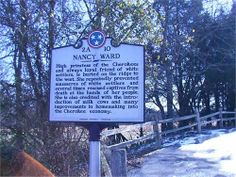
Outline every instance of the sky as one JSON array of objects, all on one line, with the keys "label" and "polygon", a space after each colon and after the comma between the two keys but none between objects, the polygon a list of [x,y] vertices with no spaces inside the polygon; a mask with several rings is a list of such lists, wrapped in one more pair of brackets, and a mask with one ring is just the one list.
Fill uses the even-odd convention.
[{"label": "sky", "polygon": [[204,8],[207,9],[212,16],[216,16],[220,9],[223,8],[226,12],[231,10],[232,4],[233,4],[233,0],[205,0],[204,4],[203,5]]},{"label": "sky", "polygon": [[[222,7],[226,12],[230,10],[233,3],[233,0],[204,0],[205,2],[203,5],[206,10],[207,8],[209,12],[212,16],[216,16],[219,11],[220,8]],[[5,59],[1,59],[0,62],[0,69],[1,73],[0,75],[0,79],[12,80],[12,74],[11,61],[12,63],[11,59],[7,58]],[[5,50],[2,51],[0,51],[0,58],[4,56],[9,52]],[[153,107],[153,105],[148,105],[149,107]],[[151,0],[149,1],[153,1],[155,0]],[[155,105],[154,107],[156,108]],[[213,2],[215,3],[212,3]]]}]

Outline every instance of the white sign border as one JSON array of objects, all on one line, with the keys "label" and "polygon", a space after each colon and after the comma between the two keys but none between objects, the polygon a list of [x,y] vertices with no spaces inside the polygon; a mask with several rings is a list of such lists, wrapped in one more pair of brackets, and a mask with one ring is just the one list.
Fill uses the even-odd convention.
[{"label": "white sign border", "polygon": [[[49,76],[50,80],[49,86],[48,107],[49,109],[48,114],[48,118],[49,122],[53,122],[70,123],[78,123],[85,126],[91,124],[95,123],[99,124],[110,125],[118,124],[119,123],[124,124],[143,123],[145,122],[145,77],[146,79],[145,70],[145,49],[144,45],[139,44],[121,43],[117,44],[119,45],[114,45],[113,40],[114,42],[114,39],[110,37],[106,37],[105,39],[107,42],[107,39],[111,39],[111,46],[116,48],[122,46],[120,45],[124,45],[139,46],[143,48],[143,82],[142,80],[143,86],[143,96],[142,100],[143,104],[143,112],[142,119],[140,119],[137,121],[100,121],[102,120],[94,121],[90,121],[84,120],[86,121],[80,120],[76,121],[72,120],[51,120],[50,118],[50,114],[51,106],[50,108],[51,89],[51,74],[52,66],[51,68],[52,63],[52,59],[51,57],[49,70],[50,74]],[[56,47],[51,50],[53,50],[70,47],[72,47],[76,49],[81,49],[79,48],[83,47],[83,41],[87,41],[89,39],[87,38],[82,38],[81,40],[77,40],[75,44],[67,45],[59,47]],[[79,44],[79,45],[76,44],[80,43]]]}]

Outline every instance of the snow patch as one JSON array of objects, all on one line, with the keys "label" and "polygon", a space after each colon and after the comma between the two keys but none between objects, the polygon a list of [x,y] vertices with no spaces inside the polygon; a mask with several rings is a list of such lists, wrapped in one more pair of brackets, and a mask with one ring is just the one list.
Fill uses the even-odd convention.
[{"label": "snow patch", "polygon": [[227,134],[223,134],[225,133],[221,131],[217,131],[213,132],[209,132],[213,135],[218,135],[218,137],[212,138],[207,140],[200,144],[192,144],[184,145],[179,149],[186,151],[194,151],[193,156],[195,157],[202,158],[206,159],[210,161],[215,161],[219,163],[220,164],[221,170],[232,173],[236,175],[236,165],[235,167],[236,161],[236,132],[232,132]]}]

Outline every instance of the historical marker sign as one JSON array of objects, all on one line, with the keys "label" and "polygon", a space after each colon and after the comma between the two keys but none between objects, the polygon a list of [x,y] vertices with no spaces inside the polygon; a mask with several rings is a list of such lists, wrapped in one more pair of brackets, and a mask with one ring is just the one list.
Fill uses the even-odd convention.
[{"label": "historical marker sign", "polygon": [[115,48],[111,43],[112,38],[108,38],[100,31],[93,31],[88,38],[82,40],[82,46],[78,48],[74,48],[73,46],[67,46],[60,48],[55,48],[52,53],[51,70],[50,97],[50,108],[49,121],[64,121],[87,122],[142,122],[144,118],[144,47],[140,45],[122,44]]}]

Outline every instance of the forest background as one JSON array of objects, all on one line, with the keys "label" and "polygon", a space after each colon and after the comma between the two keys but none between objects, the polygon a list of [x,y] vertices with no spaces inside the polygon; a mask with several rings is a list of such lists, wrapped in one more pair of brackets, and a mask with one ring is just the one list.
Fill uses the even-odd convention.
[{"label": "forest background", "polygon": [[197,108],[202,115],[217,111],[221,108],[230,111],[235,110],[235,64],[236,32],[235,28],[236,6],[236,1],[232,1],[230,9],[225,7],[230,1],[223,1],[223,5],[219,6],[219,1],[215,0],[158,0],[150,1],[146,0],[126,1],[106,0],[102,1],[96,0],[40,0],[36,1],[28,0],[9,0],[0,2],[0,31],[1,35],[0,48],[0,92],[1,146],[14,146],[27,151],[40,161],[57,175],[62,176],[86,176],[88,167],[88,147],[87,130],[74,123],[48,123],[49,67],[53,48],[71,44],[84,37],[93,29],[102,29],[107,36],[112,37],[117,43],[124,42],[141,44],[145,46],[146,79],[145,84],[145,102],[159,109],[163,119],[192,114]]}]

